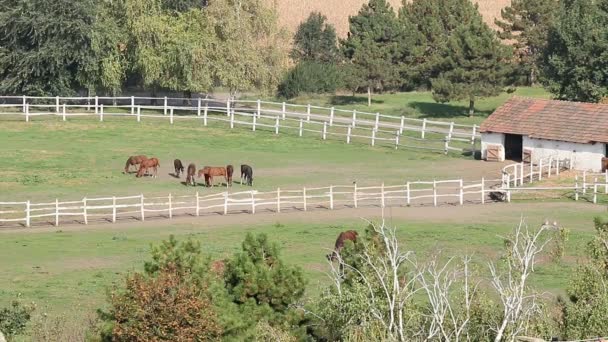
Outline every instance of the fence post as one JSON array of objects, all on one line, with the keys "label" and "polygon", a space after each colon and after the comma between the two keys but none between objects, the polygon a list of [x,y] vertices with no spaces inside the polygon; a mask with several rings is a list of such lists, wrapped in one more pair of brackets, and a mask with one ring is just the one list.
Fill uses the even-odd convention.
[{"label": "fence post", "polygon": [[255,195],[254,191],[250,191],[251,199],[252,210],[252,214],[255,214]]},{"label": "fence post", "polygon": [[224,215],[227,215],[228,209],[228,192],[224,192]]},{"label": "fence post", "polygon": [[261,101],[259,98],[257,101],[257,117],[260,118],[261,116]]},{"label": "fence post", "polygon": [[395,139],[395,149],[398,149],[400,137],[399,131],[397,131]]},{"label": "fence post", "polygon": [[384,182],[382,182],[381,187],[381,208],[385,208],[385,197]]},{"label": "fence post", "polygon": [[353,200],[354,202],[354,208],[357,208],[358,207],[357,194],[357,184],[355,181],[354,186]]},{"label": "fence post", "polygon": [[350,126],[348,126],[347,131],[347,144],[350,144],[351,138],[351,131],[352,127]]},{"label": "fence post", "polygon": [[449,132],[448,136],[450,140],[451,139],[453,134],[454,126],[454,122],[451,122],[450,125]]},{"label": "fence post", "polygon": [[203,117],[203,122],[204,126],[207,126],[208,106],[209,108],[208,104],[208,100],[205,105]]},{"label": "fence post", "polygon": [[534,181],[533,176],[534,176],[534,172],[533,170],[534,164],[532,160],[530,162],[530,183],[532,183]]},{"label": "fence post", "polygon": [[137,108],[137,122],[141,122],[141,106],[138,105]]},{"label": "fence post", "polygon": [[552,171],[551,169],[553,164],[553,160],[552,158],[554,157],[550,156],[549,161],[548,176],[549,179],[551,176]]},{"label": "fence post", "polygon": [[171,192],[168,196],[169,217],[171,220],[172,216],[172,197]]},{"label": "fence post", "polygon": [[482,177],[481,182],[481,203],[484,204],[485,204],[485,179],[486,178]]},{"label": "fence post", "polygon": [[371,142],[371,146],[375,146],[375,145],[376,129],[373,129],[372,131]]},{"label": "fence post", "polygon": [[65,121],[66,121],[66,106],[67,105],[63,104],[62,115],[62,120]]},{"label": "fence post", "polygon": [[[102,111],[99,115],[99,118],[100,122],[103,122],[103,113]],[[138,123],[139,121],[139,116],[138,118]]]},{"label": "fence post", "polygon": [[464,203],[464,194],[463,181],[464,180],[460,179],[459,190],[460,190],[459,197],[459,204],[462,206]]},{"label": "fence post", "polygon": [[200,208],[199,199],[199,195],[198,190],[195,194],[196,206],[196,215],[197,217],[200,216]]},{"label": "fence post", "polygon": [[507,202],[510,203],[511,201],[511,192],[509,188],[507,191]]},{"label": "fence post", "polygon": [[326,140],[327,128],[327,122],[325,122],[323,123],[323,127],[322,136],[323,140]]},{"label": "fence post", "polygon": [[375,129],[377,130],[379,126],[379,115],[381,114],[377,113],[376,112],[375,123]]},{"label": "fence post", "polygon": [[399,134],[403,134],[405,122],[405,118],[402,114],[400,124]]},{"label": "fence post", "polygon": [[436,180],[434,180],[433,183],[433,203],[436,208],[437,205],[437,193]]},{"label": "fence post", "polygon": [[275,135],[278,135],[279,133],[279,117],[276,117],[275,128]]},{"label": "fence post", "polygon": [[116,203],[116,198],[117,197],[113,196],[112,201],[112,207],[113,211],[112,216],[112,222],[115,223],[116,221],[117,212]]},{"label": "fence post", "polygon": [[135,101],[134,96],[131,96],[131,115],[134,115],[135,113]]},{"label": "fence post", "polygon": [[556,176],[559,176],[560,172],[561,164],[559,154],[557,157],[557,161]]},{"label": "fence post", "polygon": [[304,211],[307,211],[307,200],[306,187],[303,187],[303,199]]},{"label": "fence post", "polygon": [[425,139],[426,122],[427,121],[425,117],[423,120],[421,131],[421,139]]},{"label": "fence post", "polygon": [[59,113],[60,111],[59,96],[56,96],[55,99],[56,113]]},{"label": "fence post", "polygon": [[26,211],[25,209],[26,215],[26,227],[30,227],[31,222],[30,211],[31,204],[29,200],[26,203]]},{"label": "fence post", "polygon": [[286,116],[286,104],[284,101],[282,104],[282,119],[285,120]]},{"label": "fence post", "polygon": [[226,116],[229,116],[231,111],[230,97],[229,97],[226,103]]},{"label": "fence post", "polygon": [[586,171],[587,170],[583,171],[583,188],[582,193],[585,194],[586,194],[586,190],[587,186],[586,181]]},{"label": "fence post", "polygon": [[543,180],[542,179],[543,165],[543,159],[541,159],[543,158],[539,159],[539,181]]},{"label": "fence post", "polygon": [[520,167],[520,181],[519,179],[520,186],[523,186],[524,180],[524,163],[522,160]]},{"label": "fence post", "polygon": [[23,95],[22,98],[22,112],[25,112],[26,109],[27,99],[25,95]]},{"label": "fence post", "polygon": [[475,139],[477,127],[478,126],[474,124],[472,129],[471,144],[472,145],[476,144],[475,143]]},{"label": "fence post", "polygon": [[353,128],[356,127],[356,121],[357,111],[355,110],[353,110],[352,121],[352,126]]},{"label": "fence post", "polygon": [[59,224],[59,203],[58,199],[56,199],[55,204],[55,226],[58,226]]},{"label": "fence post", "polygon": [[99,108],[100,117],[101,116],[105,115],[104,114],[104,106],[102,103]]},{"label": "fence post", "polygon": [[173,116],[174,110],[172,106],[170,109],[170,124],[173,124]]},{"label": "fence post", "polygon": [[578,184],[578,174],[576,174],[575,177],[575,201],[578,201],[579,197]]},{"label": "fence post", "polygon": [[230,128],[233,129],[234,127],[234,113],[231,112],[229,115],[230,117]]},{"label": "fence post", "polygon": [[201,117],[201,99],[202,98],[198,97],[197,106],[197,116]]},{"label": "fence post", "polygon": [[334,116],[335,108],[333,107],[331,107],[330,112],[330,116],[329,123],[330,127],[333,126]]},{"label": "fence post", "polygon": [[310,122],[311,112],[311,106],[309,103],[307,106],[307,122]]},{"label": "fence post", "polygon": [[87,206],[87,202],[86,198],[83,198],[83,213],[84,221],[85,225],[88,225],[88,219]]},{"label": "fence post", "polygon": [[449,137],[446,137],[445,141],[444,139],[444,154],[447,155],[449,151]]},{"label": "fence post", "polygon": [[140,208],[141,220],[142,222],[145,221],[145,209],[144,196],[142,193],[140,196]]},{"label": "fence post", "polygon": [[168,100],[166,95],[164,98],[164,100],[163,115],[167,115],[168,105]]},{"label": "fence post", "polygon": [[593,199],[593,203],[596,204],[597,204],[597,183],[598,182],[594,183],[593,192],[594,190]]},{"label": "fence post", "polygon": [[95,106],[95,110],[94,108],[95,114],[98,114],[99,99],[97,95],[95,97],[95,103],[94,101]]},{"label": "fence post", "polygon": [[334,205],[333,190],[333,185],[331,185],[330,188],[329,196],[330,198],[330,209],[332,210],[334,209]]},{"label": "fence post", "polygon": [[605,173],[605,179],[604,186],[605,192],[603,193],[608,194],[608,170],[606,170]]},{"label": "fence post", "polygon": [[410,182],[407,182],[406,185],[406,200],[407,206],[410,206],[411,202],[410,189]]},{"label": "fence post", "polygon": [[255,131],[256,129],[256,122],[257,118],[255,114],[254,113],[252,120],[253,118],[252,125],[252,131]]},{"label": "fence post", "polygon": [[29,104],[26,104],[25,109],[25,118],[26,122],[29,122]]},{"label": "fence post", "polygon": [[280,213],[281,211],[280,193],[280,188],[277,188],[277,212]]},{"label": "fence post", "polygon": [[303,119],[300,119],[299,126],[299,137],[302,137],[303,133]]}]

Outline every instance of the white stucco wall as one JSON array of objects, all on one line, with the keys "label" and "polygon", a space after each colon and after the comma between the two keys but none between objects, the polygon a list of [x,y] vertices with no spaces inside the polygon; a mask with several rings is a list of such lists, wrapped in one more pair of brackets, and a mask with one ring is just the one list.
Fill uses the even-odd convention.
[{"label": "white stucco wall", "polygon": [[535,162],[542,158],[559,155],[560,158],[573,158],[574,164],[574,168],[578,170],[597,171],[601,171],[601,160],[604,156],[605,150],[605,145],[600,143],[592,144],[584,144],[547,140],[535,139],[523,136],[523,147],[532,149],[532,160]]},{"label": "white stucco wall", "polygon": [[502,147],[500,153],[500,161],[504,161],[505,157],[504,144],[505,139],[505,135],[500,133],[481,133],[481,145],[482,159],[485,160],[487,155],[487,149],[488,145],[499,145]]}]

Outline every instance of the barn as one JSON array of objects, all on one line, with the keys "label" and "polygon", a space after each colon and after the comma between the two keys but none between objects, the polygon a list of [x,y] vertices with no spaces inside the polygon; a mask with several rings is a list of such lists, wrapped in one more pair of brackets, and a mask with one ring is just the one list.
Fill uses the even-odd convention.
[{"label": "barn", "polygon": [[482,158],[489,161],[501,161],[508,160],[536,162],[540,159],[552,156],[571,160],[575,170],[602,171],[602,158],[606,157],[608,148],[608,105],[604,104],[585,103],[518,97],[513,97],[500,107],[480,125]]}]

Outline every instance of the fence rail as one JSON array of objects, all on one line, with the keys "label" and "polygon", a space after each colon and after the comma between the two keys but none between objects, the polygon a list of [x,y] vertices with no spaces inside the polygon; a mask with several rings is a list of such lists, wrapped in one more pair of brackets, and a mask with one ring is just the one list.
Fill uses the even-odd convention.
[{"label": "fence rail", "polygon": [[460,179],[424,182],[409,182],[399,185],[386,185],[361,187],[357,185],[334,185],[327,187],[292,189],[278,189],[271,191],[222,192],[203,196],[198,193],[189,195],[146,196],[142,195],[121,197],[86,198],[74,201],[60,201],[37,203],[31,201],[17,202],[0,202],[0,228],[4,223],[17,224],[28,227],[34,224],[51,224],[58,226],[66,221],[88,224],[92,220],[115,223],[120,219],[135,219],[143,221],[150,216],[161,216],[169,218],[186,215],[195,216],[218,214],[224,215],[242,213],[296,211],[305,211],[320,209],[356,208],[366,206],[386,207],[422,205],[463,205],[467,203],[484,203],[492,200],[490,194],[504,191],[495,188],[500,185],[499,180],[483,180],[476,182],[470,182]]},{"label": "fence rail", "polygon": [[[60,116],[64,122],[70,117],[93,116],[102,121],[109,116],[131,117],[139,122],[144,118],[167,118],[172,125],[175,120],[192,119],[200,120],[205,127],[209,121],[228,123],[231,129],[238,125],[249,127],[253,131],[262,128],[273,130],[277,134],[288,131],[302,136],[306,133],[315,133],[324,140],[331,136],[340,138],[349,143],[362,140],[372,145],[381,144],[396,148],[400,147],[431,150],[446,153],[451,150],[463,151],[466,146],[474,145],[479,136],[477,125],[467,125],[423,119],[417,119],[352,110],[347,110],[308,105],[302,105],[255,100],[228,100],[224,101],[208,98],[187,99],[183,98],[121,97],[50,97],[0,96],[0,114],[23,116],[26,122],[41,116]],[[215,113],[225,114],[219,116]]]},{"label": "fence rail", "polygon": [[571,170],[573,167],[571,158],[562,158],[558,156],[551,156],[539,159],[537,162],[533,162],[527,163],[523,162],[511,164],[504,167],[502,171],[502,183],[504,188],[517,188],[518,186],[522,186],[526,183],[530,183],[541,180],[545,177],[550,177],[553,175],[559,176],[560,172],[567,170]]}]

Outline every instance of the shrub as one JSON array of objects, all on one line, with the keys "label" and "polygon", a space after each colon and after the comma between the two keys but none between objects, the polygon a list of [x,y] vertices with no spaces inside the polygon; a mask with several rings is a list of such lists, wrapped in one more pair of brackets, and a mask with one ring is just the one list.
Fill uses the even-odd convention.
[{"label": "shrub", "polygon": [[30,306],[24,306],[18,301],[13,301],[10,307],[0,309],[0,331],[8,338],[23,333],[27,325],[31,318],[31,314],[34,308]]},{"label": "shrub", "polygon": [[318,94],[335,92],[341,85],[341,78],[340,73],[336,64],[316,62],[312,61],[303,61],[298,64],[291,70],[287,74],[283,82],[279,85],[278,94],[281,97],[290,99],[306,93]]}]

